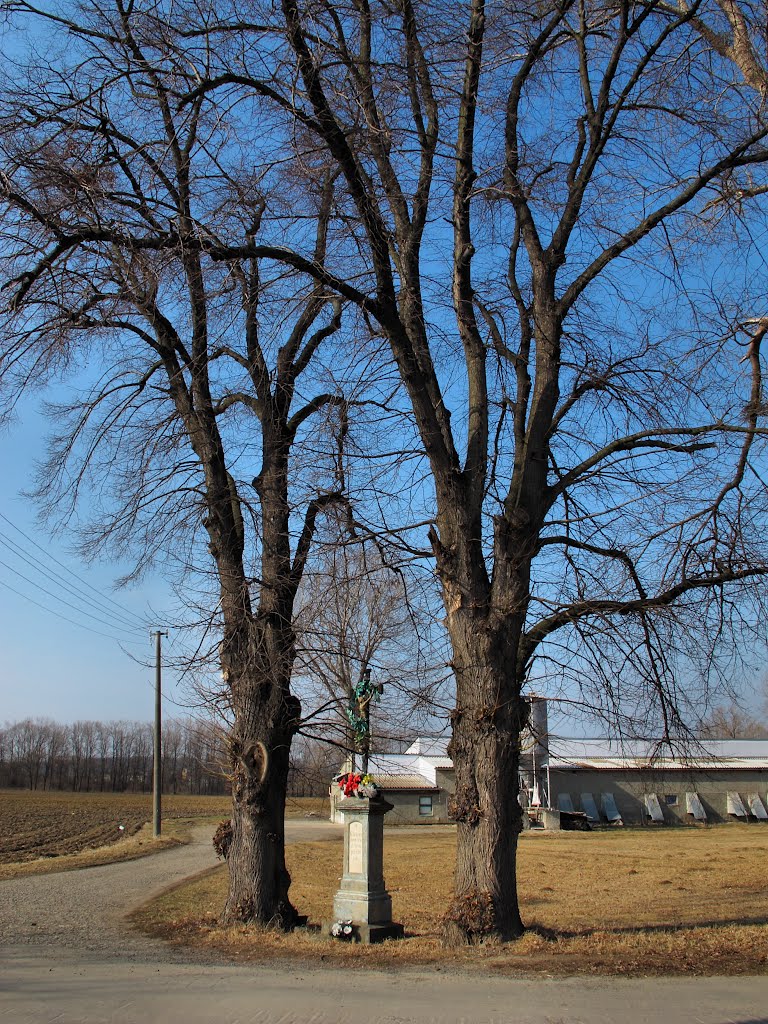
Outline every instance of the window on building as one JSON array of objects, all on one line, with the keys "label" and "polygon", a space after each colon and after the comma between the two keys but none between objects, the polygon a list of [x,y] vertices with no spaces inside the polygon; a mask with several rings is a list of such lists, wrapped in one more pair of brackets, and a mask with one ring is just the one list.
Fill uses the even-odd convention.
[{"label": "window on building", "polygon": [[419,815],[424,816],[431,816],[433,813],[433,799],[431,795],[419,796]]},{"label": "window on building", "polygon": [[669,806],[676,806],[678,803],[678,798],[677,794],[665,794],[664,799],[665,803]]}]

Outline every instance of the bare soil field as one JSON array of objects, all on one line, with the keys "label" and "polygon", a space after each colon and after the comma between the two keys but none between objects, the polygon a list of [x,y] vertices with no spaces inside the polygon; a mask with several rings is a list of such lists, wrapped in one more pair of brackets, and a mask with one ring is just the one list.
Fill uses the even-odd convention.
[{"label": "bare soil field", "polygon": [[[159,847],[157,842],[152,842],[147,825],[152,819],[152,797],[147,794],[80,793],[3,790],[0,794],[0,877],[8,877],[13,871],[4,866],[44,861],[53,862],[59,860],[62,867],[75,867],[96,861],[82,859],[94,851],[112,848],[107,859],[113,860],[155,852]],[[184,842],[189,824],[208,821],[216,822],[230,815],[230,797],[164,796],[162,803],[163,830],[168,844]],[[316,815],[322,812],[322,801],[301,798],[290,800],[287,812],[290,816]],[[80,861],[72,861],[72,855],[82,855]],[[101,855],[97,861],[104,864],[105,858]]]},{"label": "bare soil field", "polygon": [[768,888],[765,884],[768,826],[733,824],[706,828],[646,829],[580,833],[525,834],[521,840],[519,882],[523,915],[530,931],[518,942],[448,952],[440,944],[441,918],[450,897],[456,838],[450,828],[424,827],[418,834],[391,829],[385,833],[385,876],[393,901],[393,917],[406,925],[406,939],[377,946],[355,946],[321,938],[315,926],[330,918],[343,855],[340,841],[289,846],[286,855],[293,882],[290,895],[300,912],[309,915],[310,928],[286,935],[246,927],[224,928],[216,922],[226,895],[226,869],[218,869],[161,896],[136,913],[132,919],[146,932],[176,941],[224,951],[236,961],[286,959],[386,968],[432,965],[437,969],[478,969],[506,974],[613,974],[646,975],[768,974]]}]

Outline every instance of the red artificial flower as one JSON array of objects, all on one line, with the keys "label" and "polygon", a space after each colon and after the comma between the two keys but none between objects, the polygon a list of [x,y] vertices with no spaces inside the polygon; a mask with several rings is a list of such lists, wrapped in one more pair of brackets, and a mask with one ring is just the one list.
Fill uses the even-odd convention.
[{"label": "red artificial flower", "polygon": [[340,788],[345,796],[350,796],[355,795],[363,777],[358,773],[347,773],[339,778],[338,783]]}]

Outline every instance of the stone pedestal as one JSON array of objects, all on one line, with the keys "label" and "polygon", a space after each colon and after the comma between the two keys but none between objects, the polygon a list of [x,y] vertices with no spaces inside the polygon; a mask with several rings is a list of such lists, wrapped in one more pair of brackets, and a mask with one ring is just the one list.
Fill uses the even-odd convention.
[{"label": "stone pedestal", "polygon": [[[394,806],[380,798],[376,799],[347,797],[339,805],[345,824],[343,871],[340,887],[335,896],[333,905],[334,921],[352,921],[353,936],[357,941],[374,942],[387,938],[403,936],[403,926],[392,922],[391,898],[386,889],[383,874],[383,817]],[[323,929],[330,930],[330,923]]]}]

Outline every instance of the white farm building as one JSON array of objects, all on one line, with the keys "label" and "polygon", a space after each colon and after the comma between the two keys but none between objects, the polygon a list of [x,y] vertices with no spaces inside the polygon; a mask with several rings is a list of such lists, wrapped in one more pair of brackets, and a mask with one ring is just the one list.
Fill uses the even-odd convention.
[{"label": "white farm building", "polygon": [[[533,698],[531,733],[521,755],[519,792],[509,794],[526,808],[528,820],[557,828],[562,813],[565,821],[584,818],[592,824],[701,824],[734,820],[768,822],[768,740],[705,740],[674,749],[660,741],[562,737],[549,734],[546,727],[546,708],[544,700]],[[454,789],[454,770],[447,752],[448,739],[419,738],[403,754],[378,753],[370,756],[369,771],[394,807],[387,819],[387,824],[450,823],[449,801]],[[331,819],[342,820],[336,809],[342,797],[334,786],[331,797]]]}]

